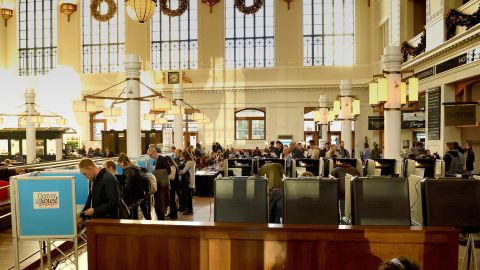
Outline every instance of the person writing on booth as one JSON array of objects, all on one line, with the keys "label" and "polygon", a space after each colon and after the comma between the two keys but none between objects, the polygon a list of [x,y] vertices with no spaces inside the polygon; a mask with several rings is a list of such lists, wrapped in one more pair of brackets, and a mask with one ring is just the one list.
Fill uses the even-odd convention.
[{"label": "person writing on booth", "polygon": [[116,180],[114,175],[109,172],[105,168],[99,169],[92,160],[88,158],[84,158],[79,163],[80,172],[89,180],[93,182],[91,190],[89,193],[86,204],[77,220],[77,224],[80,224],[90,218],[106,218],[115,219],[119,218],[119,210],[120,198],[118,181]]}]

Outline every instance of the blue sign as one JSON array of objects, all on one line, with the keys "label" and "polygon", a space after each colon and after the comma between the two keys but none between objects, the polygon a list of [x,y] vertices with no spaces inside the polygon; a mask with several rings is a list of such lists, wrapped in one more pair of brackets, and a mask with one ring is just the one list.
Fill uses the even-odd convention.
[{"label": "blue sign", "polygon": [[54,177],[50,178],[44,177],[28,177],[26,178],[17,178],[17,198],[16,205],[18,236],[27,238],[58,237],[65,237],[74,236],[76,232],[76,227],[75,212],[73,202],[75,188],[73,177]]},{"label": "blue sign", "polygon": [[40,176],[73,176],[75,180],[75,185],[76,195],[75,193],[76,201],[76,205],[83,205],[87,202],[89,191],[89,180],[82,174],[81,174],[79,170],[63,170],[61,171],[43,171],[37,175]]}]

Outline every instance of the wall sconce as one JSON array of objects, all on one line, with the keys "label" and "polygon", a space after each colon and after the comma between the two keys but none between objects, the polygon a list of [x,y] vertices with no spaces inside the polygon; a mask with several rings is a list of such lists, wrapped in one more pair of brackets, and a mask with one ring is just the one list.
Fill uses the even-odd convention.
[{"label": "wall sconce", "polygon": [[62,2],[61,0],[60,10],[63,14],[67,15],[68,21],[69,23],[70,21],[70,15],[77,11],[77,7],[76,0],[63,0]]},{"label": "wall sconce", "polygon": [[105,118],[106,117],[117,117],[122,115],[122,111],[121,108],[115,107],[111,106],[113,107],[108,108],[104,108],[103,113]]},{"label": "wall sconce", "polygon": [[13,9],[3,8],[2,9],[1,7],[0,12],[3,18],[5,23],[5,27],[7,27],[7,22],[13,15]]},{"label": "wall sconce", "polygon": [[203,3],[209,6],[210,8],[210,13],[212,13],[212,7],[219,2],[221,1],[219,0],[202,0],[202,4]]},{"label": "wall sconce", "polygon": [[360,113],[360,100],[355,98],[355,96],[339,96],[341,100],[335,100],[334,102],[333,113],[334,116],[340,116],[340,120],[352,120],[356,118]]}]

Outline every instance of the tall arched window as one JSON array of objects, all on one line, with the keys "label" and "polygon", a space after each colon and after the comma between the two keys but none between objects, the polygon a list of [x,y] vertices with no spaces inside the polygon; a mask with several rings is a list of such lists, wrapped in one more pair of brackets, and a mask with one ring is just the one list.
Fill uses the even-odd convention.
[{"label": "tall arched window", "polygon": [[57,0],[20,0],[18,3],[18,32],[19,42],[18,46],[19,54],[19,76],[41,75],[56,67],[57,59]]},{"label": "tall arched window", "polygon": [[[189,6],[183,15],[176,17],[171,17],[162,13],[158,6],[152,19],[151,32],[151,47],[152,65],[154,70],[196,69],[198,66],[197,9],[197,1],[190,1]],[[169,6],[174,8],[178,6],[178,0],[168,0]]]},{"label": "tall arched window", "polygon": [[[225,64],[227,68],[243,68],[266,67],[273,67],[275,59],[274,42],[274,11],[273,0],[265,0],[264,5],[258,12],[252,15],[246,15],[237,10],[233,0],[224,1],[226,6],[225,21],[225,28],[226,32],[225,37]],[[246,5],[249,6],[253,4],[254,0],[246,0]]]},{"label": "tall arched window", "polygon": [[[117,6],[117,11],[112,19],[105,22],[100,22],[91,16],[90,7],[91,0],[83,0],[82,5],[83,18],[82,21],[82,45],[83,73],[97,73],[122,71],[124,68],[125,30],[125,20],[124,1],[114,0]],[[103,3],[100,7],[102,15],[106,13],[107,4]]]},{"label": "tall arched window", "polygon": [[353,65],[355,44],[354,40],[355,0],[304,0],[303,4],[304,32],[304,66],[330,66]]},{"label": "tall arched window", "polygon": [[265,111],[258,109],[243,109],[236,111],[235,116],[235,140],[265,140]]}]

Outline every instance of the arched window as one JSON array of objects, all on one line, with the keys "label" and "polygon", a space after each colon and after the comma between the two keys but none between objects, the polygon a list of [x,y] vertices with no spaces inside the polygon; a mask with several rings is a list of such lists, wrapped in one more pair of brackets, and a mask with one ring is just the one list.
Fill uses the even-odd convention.
[{"label": "arched window", "polygon": [[[240,12],[235,6],[233,0],[229,0],[225,2],[225,39],[225,64],[227,68],[244,68],[267,67],[273,67],[275,59],[274,52],[274,0],[265,0],[262,8],[253,15],[246,15]],[[248,7],[253,4],[254,0],[246,0],[245,2]]]},{"label": "arched window", "polygon": [[57,58],[57,0],[20,0],[18,3],[18,32],[19,42],[18,46],[19,56],[19,76],[43,75],[51,69],[56,68]]},{"label": "arched window", "polygon": [[[82,45],[83,73],[97,73],[122,71],[124,69],[125,27],[125,20],[124,1],[114,0],[117,6],[117,11],[112,19],[105,22],[100,22],[91,16],[90,7],[91,0],[85,0],[81,2],[83,15],[82,22]],[[107,4],[101,4],[101,14],[106,13]]]},{"label": "arched window", "polygon": [[303,25],[304,37],[304,66],[332,66],[353,65],[355,44],[354,40],[355,0],[304,0],[303,5],[303,15],[304,21]]},{"label": "arched window", "polygon": [[[197,10],[197,1],[190,1],[188,8],[181,16],[175,17],[171,17],[162,13],[161,9],[157,7],[151,23],[151,48],[152,66],[154,70],[167,70],[190,69],[196,69],[198,65]],[[168,0],[169,7],[176,8],[178,5],[178,0]]]},{"label": "arched window", "polygon": [[258,109],[243,109],[236,111],[235,116],[235,140],[265,140],[265,111]]}]

